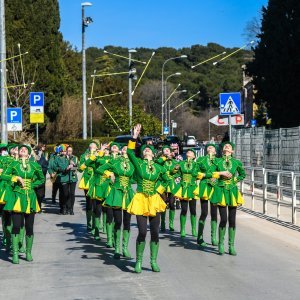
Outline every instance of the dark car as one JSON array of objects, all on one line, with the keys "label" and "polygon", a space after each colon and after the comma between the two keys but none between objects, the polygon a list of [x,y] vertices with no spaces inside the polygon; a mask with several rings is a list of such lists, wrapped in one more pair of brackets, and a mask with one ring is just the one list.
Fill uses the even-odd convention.
[{"label": "dark car", "polygon": [[[132,139],[132,136],[130,135],[120,135],[122,136],[117,136],[114,141],[115,142],[116,142],[122,145],[127,145],[128,143],[128,141]],[[139,155],[139,151],[142,144],[142,142],[140,138],[138,138],[136,146],[136,154]]]},{"label": "dark car", "polygon": [[165,141],[164,139],[164,143],[165,145],[178,144],[180,153],[183,153],[183,144],[179,137],[175,135],[169,135],[171,136],[166,136]]},{"label": "dark car", "polygon": [[158,142],[158,138],[154,136],[144,136],[142,139],[142,144],[146,144],[148,140],[152,140],[153,146],[156,147],[157,147]]}]

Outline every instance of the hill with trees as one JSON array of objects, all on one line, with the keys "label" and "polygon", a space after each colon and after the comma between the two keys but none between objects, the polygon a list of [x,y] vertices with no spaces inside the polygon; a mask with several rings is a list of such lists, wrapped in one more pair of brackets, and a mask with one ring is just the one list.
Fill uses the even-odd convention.
[{"label": "hill with trees", "polygon": [[[58,0],[16,0],[6,2],[7,46],[8,57],[17,54],[19,42],[23,51],[30,51],[23,59],[26,81],[36,83],[28,89],[17,88],[12,94],[19,95],[12,98],[22,98],[28,109],[28,97],[29,91],[45,91],[46,105],[47,124],[42,129],[42,136],[44,140],[51,141],[64,138],[79,138],[81,134],[81,109],[82,94],[81,67],[81,52],[74,48],[69,42],[65,41],[59,30],[60,24]],[[171,108],[175,106],[200,90],[201,94],[194,98],[194,102],[186,104],[172,113],[172,118],[180,124],[176,133],[181,134],[186,131],[203,139],[207,138],[209,106],[212,112],[211,117],[218,109],[218,93],[229,91],[240,91],[242,84],[242,71],[241,66],[251,58],[252,53],[248,51],[242,51],[214,67],[211,61],[191,70],[191,66],[225,51],[229,53],[236,49],[230,49],[214,43],[210,43],[205,46],[199,45],[178,49],[163,47],[157,49],[137,48],[133,58],[147,62],[154,50],[155,54],[133,98],[134,110],[134,122],[147,120],[147,133],[160,134],[161,102],[161,71],[163,63],[168,58],[187,54],[187,58],[170,61],[165,68],[165,78],[172,73],[180,72],[181,76],[170,78],[167,88],[169,95],[180,82],[182,88],[188,91],[184,94],[175,94],[171,102]],[[103,99],[103,103],[122,127],[123,131],[128,131],[128,116],[126,112],[128,105],[128,75],[96,77],[92,97],[100,96],[122,91],[122,95]],[[104,50],[121,55],[128,56],[128,49],[114,46],[106,46],[104,49],[93,47],[87,49],[87,75],[88,97],[91,97],[92,81],[92,75],[95,69],[97,74],[105,72],[111,73],[128,71],[128,61],[104,53]],[[117,128],[103,109],[96,100],[88,104],[88,112],[93,114],[93,136],[113,135],[117,133]],[[21,69],[19,59],[8,64],[8,72],[12,72],[8,79],[8,83],[20,82]],[[140,77],[145,65],[136,63],[137,76]],[[33,129],[29,124],[26,128],[30,131]],[[11,105],[20,104],[12,101]],[[221,128],[211,127],[217,131]]]}]

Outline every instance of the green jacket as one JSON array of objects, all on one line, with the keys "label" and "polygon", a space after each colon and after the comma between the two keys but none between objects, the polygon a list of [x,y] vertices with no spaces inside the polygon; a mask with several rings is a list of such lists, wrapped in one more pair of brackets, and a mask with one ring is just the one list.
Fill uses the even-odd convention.
[{"label": "green jacket", "polygon": [[227,190],[229,190],[236,186],[238,182],[242,181],[246,176],[246,174],[241,161],[230,156],[227,160],[226,157],[219,158],[216,165],[216,172],[224,171],[228,171],[232,174],[232,178],[228,179],[220,177],[214,173],[213,176],[214,177],[218,178],[218,185],[219,187],[223,187]]},{"label": "green jacket", "polygon": [[135,172],[137,183],[137,191],[151,196],[157,193],[157,182],[161,179],[161,183],[165,186],[169,184],[169,178],[166,173],[166,169],[162,166],[155,162],[142,159],[136,157],[135,152],[135,142],[130,141],[128,145],[127,153],[129,159],[135,167]]},{"label": "green jacket", "polygon": [[70,158],[66,156],[58,156],[54,164],[53,169],[57,174],[58,182],[63,183],[71,183],[76,182],[78,181],[77,172],[76,170],[67,170],[68,166],[69,166],[71,161],[74,163],[74,167],[77,168],[78,164],[78,158],[75,156],[70,157]]}]

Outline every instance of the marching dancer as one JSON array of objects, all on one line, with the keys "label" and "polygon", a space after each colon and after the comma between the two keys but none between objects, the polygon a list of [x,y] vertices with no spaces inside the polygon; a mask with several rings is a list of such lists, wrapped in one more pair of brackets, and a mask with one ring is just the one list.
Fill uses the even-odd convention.
[{"label": "marching dancer", "polygon": [[[197,243],[202,247],[207,246],[203,238],[203,234],[205,223],[208,213],[208,204],[211,197],[213,191],[213,187],[217,184],[217,180],[214,178],[212,178],[213,172],[215,172],[217,167],[217,157],[216,159],[217,146],[214,144],[206,144],[205,148],[207,155],[198,158],[197,161],[202,176],[198,177],[201,180],[195,192],[194,191],[195,196],[200,198],[201,206],[201,213],[198,224],[198,234]],[[211,220],[211,241],[212,245],[216,246],[218,245],[216,236],[217,224],[217,206],[210,204]]]},{"label": "marching dancer", "polygon": [[230,142],[225,142],[222,147],[223,156],[217,162],[216,172],[213,173],[213,178],[217,178],[218,182],[214,189],[211,199],[212,204],[218,205],[221,220],[219,226],[219,242],[218,246],[220,255],[224,254],[224,239],[226,231],[227,220],[229,223],[229,255],[237,255],[234,245],[236,229],[236,214],[237,206],[244,204],[244,200],[236,185],[245,178],[245,171],[241,161],[233,157],[235,145]]},{"label": "marching dancer", "polygon": [[142,260],[145,247],[145,242],[147,231],[147,219],[149,218],[151,238],[150,247],[152,271],[159,272],[160,270],[157,263],[157,258],[159,246],[159,234],[160,214],[165,211],[166,207],[165,203],[156,190],[157,182],[160,178],[168,184],[169,179],[164,168],[153,161],[155,151],[152,145],[143,145],[141,148],[142,159],[136,157],[135,152],[136,142],[141,130],[141,125],[139,124],[134,127],[133,134],[133,140],[129,141],[127,150],[128,156],[135,168],[135,173],[137,181],[137,192],[130,203],[126,211],[131,214],[136,215],[138,228],[138,235],[136,243],[136,258],[135,273],[141,273],[142,269]]}]

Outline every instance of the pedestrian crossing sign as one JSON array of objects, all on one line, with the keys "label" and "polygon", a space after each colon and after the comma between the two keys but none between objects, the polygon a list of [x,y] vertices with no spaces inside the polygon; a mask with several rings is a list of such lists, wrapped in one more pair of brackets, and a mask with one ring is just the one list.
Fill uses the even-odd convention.
[{"label": "pedestrian crossing sign", "polygon": [[219,94],[220,100],[220,115],[234,115],[241,114],[241,95],[239,92],[235,92],[233,93],[221,93]]}]

